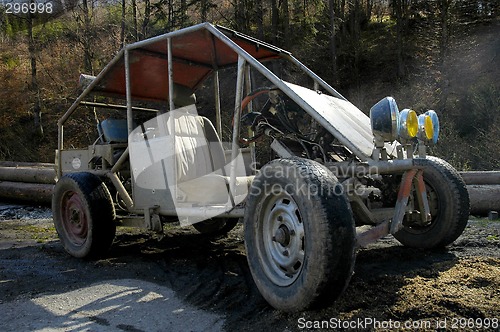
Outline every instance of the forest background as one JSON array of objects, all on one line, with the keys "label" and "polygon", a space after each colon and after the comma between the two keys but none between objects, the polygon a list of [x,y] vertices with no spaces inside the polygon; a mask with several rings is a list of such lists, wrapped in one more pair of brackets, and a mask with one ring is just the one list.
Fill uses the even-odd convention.
[{"label": "forest background", "polygon": [[[24,0],[34,2],[49,1],[56,6],[51,14],[16,15],[6,12],[7,4],[22,0],[0,0],[0,160],[53,162],[57,133],[57,121],[78,95],[77,81],[80,73],[97,74],[125,43],[129,43],[205,21],[225,26],[274,44],[289,51],[366,113],[371,106],[386,95],[393,95],[401,108],[414,108],[418,113],[432,108],[439,113],[441,124],[440,142],[431,152],[445,159],[461,170],[500,170],[500,23],[498,17],[500,2],[496,0],[270,0],[68,0]],[[82,126],[93,121],[89,115],[76,119]],[[90,144],[96,139],[82,130],[83,139]]]}]

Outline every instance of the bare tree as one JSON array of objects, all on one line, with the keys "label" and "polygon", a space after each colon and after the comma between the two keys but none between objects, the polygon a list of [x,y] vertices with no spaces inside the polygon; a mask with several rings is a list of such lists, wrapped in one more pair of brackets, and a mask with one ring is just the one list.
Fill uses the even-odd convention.
[{"label": "bare tree", "polygon": [[454,0],[438,0],[439,7],[441,32],[440,37],[440,59],[442,64],[446,55],[448,43],[449,35],[448,23],[449,17],[450,7]]},{"label": "bare tree", "polygon": [[283,39],[283,43],[285,47],[285,48],[289,48],[290,44],[290,19],[289,4],[288,0],[282,0],[281,3],[281,8],[283,23],[283,35],[284,35]]},{"label": "bare tree", "polygon": [[133,37],[134,41],[138,41],[139,37],[138,25],[137,14],[137,1],[135,0],[131,0],[132,2],[132,7],[133,25]]},{"label": "bare tree", "polygon": [[271,22],[272,40],[274,44],[278,44],[279,24],[279,12],[277,2],[277,0],[271,0]]},{"label": "bare tree", "polygon": [[333,81],[336,85],[338,81],[337,68],[337,60],[336,37],[336,30],[335,23],[336,19],[335,8],[335,0],[329,0],[330,25],[330,45],[331,57],[332,71]]},{"label": "bare tree", "polygon": [[392,0],[392,4],[394,13],[396,18],[396,37],[397,69],[397,75],[400,79],[406,76],[405,64],[403,54],[406,33],[407,33],[408,18],[408,14],[411,0]]},{"label": "bare tree", "polygon": [[150,0],[144,0],[144,17],[142,23],[140,38],[143,39],[148,37],[149,23],[150,25],[151,15],[151,4]]},{"label": "bare tree", "polygon": [[200,10],[201,22],[206,22],[208,19],[209,4],[208,0],[200,0]]},{"label": "bare tree", "polygon": [[91,9],[91,4],[89,4],[88,0],[82,0],[83,25],[83,35],[81,41],[83,47],[84,59],[84,68],[87,73],[93,74],[94,70],[93,69],[93,63],[92,65],[94,54],[93,56],[92,45],[93,43],[92,38]]},{"label": "bare tree", "polygon": [[[126,26],[126,0],[122,0],[121,5],[121,21],[120,40],[120,48],[123,48],[124,45],[126,40],[126,30],[125,32]],[[85,1],[87,0],[83,0]]]},{"label": "bare tree", "polygon": [[256,0],[255,3],[256,14],[257,32],[257,38],[260,39],[264,39],[264,15],[263,4],[262,0]]},{"label": "bare tree", "polygon": [[[33,99],[33,105],[32,112],[34,119],[35,135],[42,136],[43,134],[43,128],[41,119],[42,115],[41,103],[40,96],[40,91],[37,76],[37,43],[33,31],[34,15],[28,10],[27,16],[27,20],[28,48],[30,61],[31,73],[31,80],[29,86],[29,90],[31,95]],[[34,0],[30,0],[30,4],[35,2]]]}]

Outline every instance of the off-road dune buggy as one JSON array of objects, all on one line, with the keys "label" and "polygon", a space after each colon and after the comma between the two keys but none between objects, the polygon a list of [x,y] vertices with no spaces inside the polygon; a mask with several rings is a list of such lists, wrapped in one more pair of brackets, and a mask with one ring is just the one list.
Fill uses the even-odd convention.
[{"label": "off-road dune buggy", "polygon": [[[81,75],[83,91],[58,123],[59,135],[56,154],[57,182],[53,196],[54,223],[65,249],[76,258],[101,256],[112,245],[117,225],[134,225],[161,233],[166,222],[174,222],[183,226],[192,225],[201,233],[218,234],[228,232],[242,217],[248,261],[253,278],[263,297],[278,310],[295,311],[325,304],[336,299],[346,287],[352,274],[356,249],[389,234],[406,246],[430,248],[449,245],[462,233],[468,220],[469,200],[465,184],[455,170],[443,160],[427,155],[425,146],[437,143],[439,131],[438,117],[433,110],[420,115],[409,109],[399,110],[393,97],[382,98],[366,115],[285,50],[225,28],[204,23],[125,46],[96,77]],[[81,110],[94,110],[97,119],[96,142],[82,149],[71,148],[74,144],[64,140],[64,125]],[[202,88],[212,92],[213,101],[201,103],[193,93]],[[228,88],[221,89],[219,74],[237,80]],[[110,109],[124,117],[101,117]],[[298,78],[302,84],[287,82],[285,76]],[[371,225],[368,229],[356,232],[356,226]],[[286,67],[287,75],[272,71]],[[232,105],[228,111],[227,96],[230,92]]]}]

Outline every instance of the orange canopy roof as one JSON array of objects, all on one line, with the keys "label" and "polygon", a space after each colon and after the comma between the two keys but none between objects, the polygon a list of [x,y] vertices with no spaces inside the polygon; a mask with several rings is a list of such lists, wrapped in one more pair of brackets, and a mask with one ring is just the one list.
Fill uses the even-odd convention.
[{"label": "orange canopy roof", "polygon": [[[275,59],[288,52],[253,38],[220,26],[214,26],[208,23],[203,23],[193,27],[176,31],[125,46],[129,53],[131,92],[133,99],[158,100],[168,100],[168,62],[167,39],[171,38],[172,45],[173,77],[174,83],[194,90],[215,70],[236,65],[238,61],[238,53],[242,50],[259,61]],[[122,96],[126,95],[125,70],[125,60],[122,52],[113,64],[105,70],[95,89],[105,93]]]}]

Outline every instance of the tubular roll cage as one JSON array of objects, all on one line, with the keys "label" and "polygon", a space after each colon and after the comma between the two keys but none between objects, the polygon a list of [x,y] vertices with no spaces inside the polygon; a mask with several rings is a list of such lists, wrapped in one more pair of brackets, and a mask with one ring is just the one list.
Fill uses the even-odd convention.
[{"label": "tubular roll cage", "polygon": [[[313,80],[314,90],[321,88],[334,97],[347,101],[342,95],[288,52],[274,46],[226,28],[206,23],[202,23],[191,27],[175,31],[124,46],[87,87],[58,121],[58,140],[56,156],[56,174],[59,179],[62,175],[62,165],[60,153],[64,148],[64,125],[80,105],[126,109],[127,117],[127,128],[129,135],[133,129],[133,110],[152,110],[133,107],[132,102],[133,97],[131,66],[131,53],[151,44],[166,43],[166,51],[168,87],[168,100],[169,110],[174,110],[174,63],[181,63],[196,66],[208,66],[206,65],[173,57],[172,39],[188,34],[205,30],[237,55],[237,61],[219,67],[214,58],[210,69],[213,75],[216,117],[216,130],[220,136],[222,132],[219,81],[219,70],[231,66],[237,65],[237,73],[234,118],[240,119],[242,111],[241,104],[245,85],[247,94],[251,92],[250,79],[250,68],[255,69],[302,108],[306,109],[311,107],[300,97],[280,78],[266,67],[263,62],[275,59],[283,59],[293,64]],[[332,163],[325,164],[335,175],[353,176],[359,172],[366,174],[386,174],[403,173],[403,179],[400,188],[394,216],[391,221],[382,222],[372,231],[358,237],[358,243],[362,245],[389,233],[393,233],[401,228],[407,202],[410,195],[412,182],[416,184],[417,196],[423,219],[427,220],[430,215],[422,174],[422,167],[416,164],[409,152],[404,159],[402,148],[398,149],[397,155],[388,156],[384,148],[374,147],[372,155],[368,157],[360,152],[349,138],[342,135],[336,135],[337,139],[356,155],[359,161]],[[103,80],[123,58],[124,64],[124,72],[126,105],[113,105],[93,103],[84,100]],[[129,147],[125,151],[111,168],[107,170],[103,162],[103,169],[91,171],[95,174],[108,177],[120,195],[129,212],[141,213],[145,211],[134,211],[134,202],[117,175],[129,157]],[[230,178],[230,187],[234,187],[236,178],[234,161],[238,152],[240,121],[233,121]],[[272,54],[258,60],[243,47],[250,45],[257,50],[265,49]],[[238,217],[243,215],[243,209],[234,209],[229,215]],[[326,120],[320,117],[314,117],[322,126]],[[165,54],[155,54],[164,60]],[[254,146],[250,146],[254,157]],[[425,152],[419,151],[421,156],[425,156]],[[207,78],[204,76],[198,83]],[[239,45],[235,40],[243,43]]]}]

